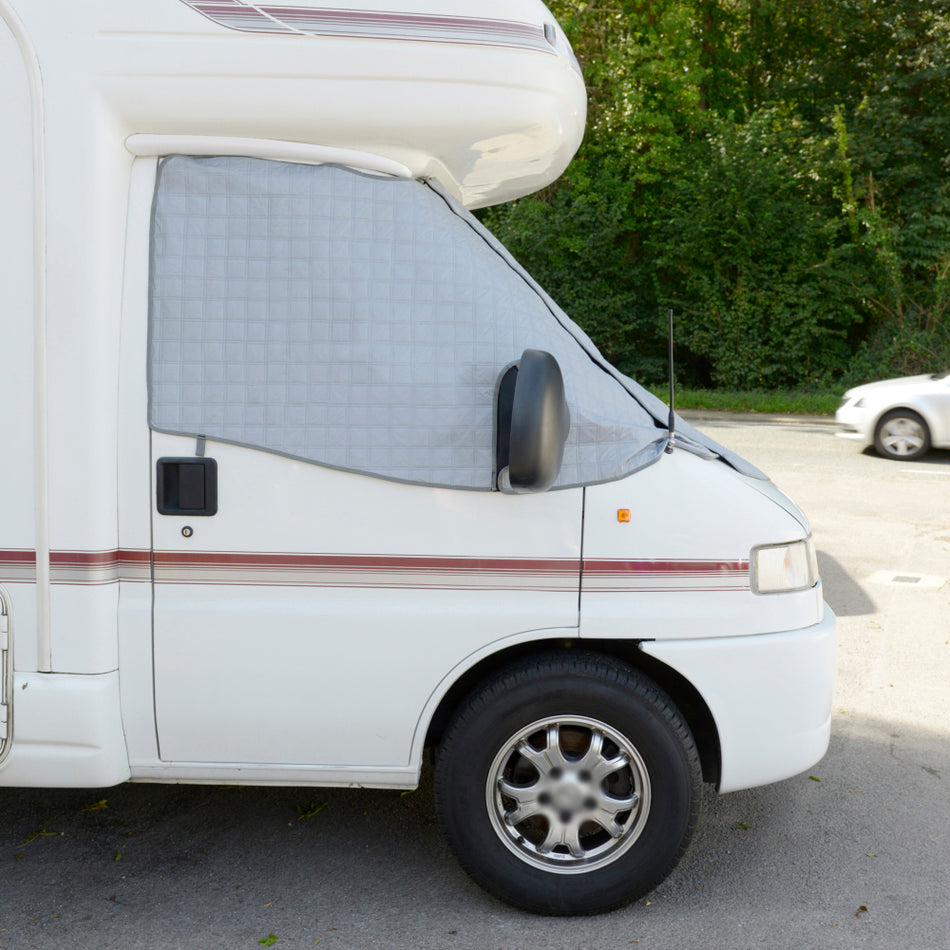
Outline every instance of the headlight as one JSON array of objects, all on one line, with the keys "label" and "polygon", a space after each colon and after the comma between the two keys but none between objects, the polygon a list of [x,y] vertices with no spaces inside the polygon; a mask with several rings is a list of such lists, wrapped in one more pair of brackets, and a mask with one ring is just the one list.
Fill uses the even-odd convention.
[{"label": "headlight", "polygon": [[796,591],[810,589],[818,582],[818,570],[813,540],[810,538],[788,544],[766,545],[754,548],[751,553],[751,580],[753,592],[759,594]]}]

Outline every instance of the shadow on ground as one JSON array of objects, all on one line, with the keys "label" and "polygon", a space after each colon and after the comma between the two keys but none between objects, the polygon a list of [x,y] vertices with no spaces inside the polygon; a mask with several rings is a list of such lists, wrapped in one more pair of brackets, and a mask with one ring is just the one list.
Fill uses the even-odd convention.
[{"label": "shadow on ground", "polygon": [[819,550],[817,557],[824,598],[837,616],[861,616],[875,613],[878,608],[867,593],[835,558]]}]

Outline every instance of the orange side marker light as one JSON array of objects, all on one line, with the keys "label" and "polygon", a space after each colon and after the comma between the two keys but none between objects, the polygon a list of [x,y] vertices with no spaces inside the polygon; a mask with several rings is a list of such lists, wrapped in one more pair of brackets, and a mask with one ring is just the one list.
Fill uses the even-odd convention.
[{"label": "orange side marker light", "polygon": [[618,509],[617,514],[617,518],[618,522],[623,523],[629,523],[631,520],[631,514],[629,509]]}]

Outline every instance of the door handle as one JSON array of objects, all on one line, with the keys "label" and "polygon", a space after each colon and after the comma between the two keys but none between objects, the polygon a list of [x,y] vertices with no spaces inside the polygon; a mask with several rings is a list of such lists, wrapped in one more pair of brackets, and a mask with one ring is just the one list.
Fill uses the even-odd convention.
[{"label": "door handle", "polygon": [[215,459],[202,457],[171,458],[166,457],[158,459],[156,467],[157,507],[159,513],[165,515],[212,516],[217,513],[217,464]]}]

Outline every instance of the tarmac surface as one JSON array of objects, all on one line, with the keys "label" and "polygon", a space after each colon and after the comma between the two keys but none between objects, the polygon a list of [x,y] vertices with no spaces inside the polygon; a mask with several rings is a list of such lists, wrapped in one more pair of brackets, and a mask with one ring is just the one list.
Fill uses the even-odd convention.
[{"label": "tarmac surface", "polygon": [[834,435],[826,420],[716,417],[694,423],[762,468],[808,512],[812,522],[827,599],[839,617],[839,671],[830,748],[824,759],[805,774],[774,785],[720,796],[707,787],[698,831],[680,867],[648,897],[609,916],[552,920],[515,911],[483,894],[456,865],[438,833],[426,787],[412,793],[326,789],[129,785],[99,790],[0,790],[0,949],[65,948],[331,948],[662,948],[666,950],[935,950],[950,946],[950,454],[937,452],[917,464],[885,461]]}]

